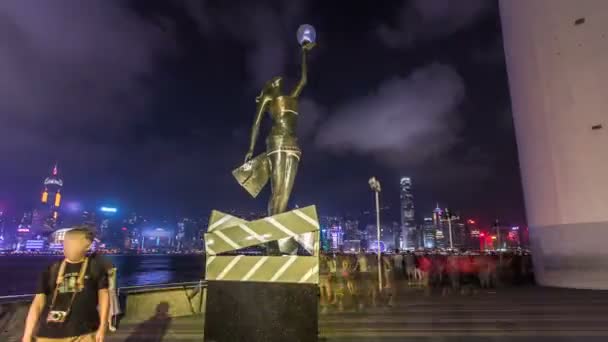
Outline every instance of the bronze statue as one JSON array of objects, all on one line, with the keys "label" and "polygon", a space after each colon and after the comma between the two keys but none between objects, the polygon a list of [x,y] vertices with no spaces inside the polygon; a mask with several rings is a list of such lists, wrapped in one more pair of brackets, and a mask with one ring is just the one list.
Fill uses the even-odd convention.
[{"label": "bronze statue", "polygon": [[[293,186],[301,156],[301,151],[298,145],[296,133],[298,118],[298,98],[307,82],[307,54],[314,47],[316,43],[305,43],[302,47],[302,74],[298,83],[289,95],[282,94],[282,77],[275,77],[267,82],[260,94],[256,99],[257,108],[252,130],[249,150],[245,157],[245,164],[233,172],[238,181],[255,197],[269,179],[271,184],[271,195],[268,206],[268,215],[272,216],[286,211],[289,199]],[[266,152],[252,159],[259,132],[260,126],[263,116],[267,111],[270,115],[273,124],[269,135],[266,140]]]},{"label": "bronze statue", "polygon": [[268,207],[268,216],[286,212],[289,199],[293,186],[301,156],[301,151],[298,145],[296,134],[298,118],[298,98],[307,82],[307,53],[314,47],[315,43],[307,43],[302,46],[302,74],[298,83],[289,95],[282,94],[282,77],[276,77],[267,82],[260,94],[256,99],[257,107],[255,119],[253,124],[249,150],[245,158],[246,163],[252,158],[258,135],[263,115],[267,111],[270,115],[273,124],[269,135],[266,140],[268,164],[270,172],[271,195]]},{"label": "bronze statue", "polygon": [[[307,55],[315,45],[315,37],[314,28],[302,26],[298,33],[298,38],[301,44],[302,53],[301,77],[294,89],[287,95],[282,93],[282,77],[275,77],[266,83],[256,100],[257,108],[251,134],[249,149],[245,157],[245,164],[233,171],[234,178],[255,198],[270,179],[271,185],[271,194],[268,206],[268,215],[271,216],[286,212],[296,176],[301,156],[301,151],[298,145],[296,133],[298,118],[298,98],[307,82]],[[260,126],[263,116],[268,111],[272,120],[272,127],[269,135],[266,140],[267,151],[253,158],[254,151],[259,133]],[[293,254],[295,243],[290,237],[289,241],[281,241],[286,246],[280,246],[283,251],[290,249],[288,253]],[[269,252],[278,253],[277,245],[272,246],[268,244]]]}]

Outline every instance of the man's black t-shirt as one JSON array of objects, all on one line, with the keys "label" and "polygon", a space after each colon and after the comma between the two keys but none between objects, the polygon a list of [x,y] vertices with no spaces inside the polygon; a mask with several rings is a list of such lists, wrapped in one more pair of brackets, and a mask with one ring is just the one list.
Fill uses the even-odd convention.
[{"label": "man's black t-shirt", "polygon": [[[56,278],[59,272],[61,261],[57,262],[50,266],[43,272],[38,285],[37,293],[46,295],[45,307],[40,317],[38,337],[59,338],[72,337],[95,332],[99,326],[99,315],[97,310],[98,302],[98,290],[108,288],[108,282],[107,273],[99,263],[93,257],[89,262],[85,275],[83,289],[76,294],[70,313],[65,321],[60,323],[47,322],[47,317],[56,285]],[[60,287],[53,310],[66,311],[70,303],[74,291],[78,291],[76,284],[83,262],[74,264],[66,263],[63,283]]]}]

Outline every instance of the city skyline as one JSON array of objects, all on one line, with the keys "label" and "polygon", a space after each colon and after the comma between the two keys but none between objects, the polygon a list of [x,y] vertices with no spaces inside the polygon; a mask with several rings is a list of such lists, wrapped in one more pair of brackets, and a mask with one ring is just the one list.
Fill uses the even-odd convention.
[{"label": "city skyline", "polygon": [[[33,13],[16,1],[2,4],[7,15],[18,18],[10,29],[26,38],[8,40],[0,68],[7,70],[0,119],[2,169],[0,173],[0,207],[9,214],[29,208],[40,190],[39,181],[55,161],[61,165],[66,182],[62,194],[65,206],[74,200],[90,208],[106,204],[169,216],[202,214],[211,209],[264,210],[264,201],[249,201],[229,173],[243,161],[254,109],[254,99],[266,79],[283,74],[288,84],[298,79],[296,29],[304,21],[317,27],[320,43],[311,61],[310,83],[302,103],[301,142],[305,153],[293,195],[292,206],[314,204],[327,213],[367,211],[374,203],[366,181],[372,175],[387,185],[380,198],[399,215],[399,177],[408,175],[417,182],[413,191],[419,213],[431,211],[437,199],[487,223],[498,217],[515,222],[525,222],[498,11],[495,2],[473,2],[460,6],[458,11],[443,8],[435,2],[403,1],[347,6],[309,2],[290,2],[291,6],[265,1],[254,4],[242,2],[242,11],[191,1],[173,5],[159,1],[121,3],[94,1],[96,17],[66,21],[62,14],[71,12],[61,6]],[[130,29],[128,35],[119,34],[126,24]],[[402,32],[411,32],[410,39],[402,39]],[[450,23],[437,29],[443,19]]]},{"label": "city skyline", "polygon": [[[60,207],[58,203],[63,203],[63,197],[59,195],[64,184],[64,180],[60,177],[58,163],[54,163],[51,169],[50,176],[45,178],[43,184],[43,191],[39,193],[40,198],[31,201],[32,205],[20,209],[14,208],[12,212],[0,207],[4,218],[11,216],[14,222],[23,215],[33,215],[34,222],[39,214],[39,222],[34,224],[45,225],[51,228],[67,227],[77,223],[73,218],[92,213],[111,213],[126,217],[142,212],[158,221],[183,217],[195,217],[199,218],[208,216],[203,209],[197,213],[183,214],[176,213],[170,214],[165,213],[152,215],[144,208],[139,207],[121,207],[116,205],[121,201],[114,201],[109,205],[108,201],[97,200],[95,204],[87,204],[69,197],[66,205]],[[417,212],[413,209],[418,205],[414,200],[411,177],[401,176],[398,183],[400,195],[399,205],[383,202],[382,207],[383,218],[393,222],[400,222],[402,236],[406,239],[407,235],[405,228],[408,223],[412,235],[408,243],[412,244],[419,238],[417,230],[429,213],[433,213],[436,209],[432,211],[421,211]],[[355,217],[370,211],[371,207],[358,210],[343,210],[335,212],[323,212],[327,217]],[[229,208],[228,211],[243,217],[259,215],[264,212],[263,208],[257,209]],[[68,217],[70,223],[66,226],[63,221],[56,218],[60,215]],[[435,201],[438,207],[444,201]],[[490,222],[484,222],[488,225],[499,218],[495,218]],[[513,224],[525,224],[525,222],[518,222],[514,221]],[[60,222],[59,226],[55,227],[56,222]],[[480,221],[476,216],[475,220]]]}]

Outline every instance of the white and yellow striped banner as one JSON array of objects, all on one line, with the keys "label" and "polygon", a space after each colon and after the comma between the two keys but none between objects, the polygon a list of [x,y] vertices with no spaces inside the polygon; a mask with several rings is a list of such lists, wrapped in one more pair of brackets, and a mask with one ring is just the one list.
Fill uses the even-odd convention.
[{"label": "white and yellow striped banner", "polygon": [[216,210],[212,210],[211,214],[208,228],[208,232],[221,229],[240,223],[246,223],[247,221],[225,213]]},{"label": "white and yellow striped banner", "polygon": [[318,284],[318,256],[251,256],[237,255],[235,256],[208,256],[206,266],[206,280],[266,282],[312,284]]},{"label": "white and yellow striped banner", "polygon": [[[319,225],[315,206],[310,206],[250,222],[218,211],[213,211],[210,220],[208,232],[205,236],[206,252],[206,280],[268,282],[318,284],[319,262]],[[311,252],[313,256],[267,256],[217,255],[273,241],[277,241],[286,238],[293,238]]]},{"label": "white and yellow striped banner", "polygon": [[[208,233],[205,236],[205,242],[207,250],[207,254],[214,255],[236,250],[286,238],[290,238],[301,239],[303,234],[319,232],[319,225],[315,205],[303,208],[294,210],[280,214],[250,222],[216,211],[212,212]],[[316,246],[313,254],[317,254]],[[318,238],[313,243],[318,244]]]}]

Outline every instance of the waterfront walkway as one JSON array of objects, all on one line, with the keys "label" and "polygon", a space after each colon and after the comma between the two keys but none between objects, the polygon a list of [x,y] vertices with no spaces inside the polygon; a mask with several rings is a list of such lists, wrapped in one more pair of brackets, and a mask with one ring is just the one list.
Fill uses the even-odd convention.
[{"label": "waterfront walkway", "polygon": [[[360,312],[351,311],[339,312],[330,311],[320,316],[319,322],[322,341],[336,342],[357,341],[466,341],[470,342],[483,341],[553,341],[608,341],[608,291],[585,291],[539,288],[514,288],[495,291],[487,291],[469,296],[454,295],[445,297],[438,295],[427,297],[419,291],[410,291],[399,298],[393,308],[366,309]],[[203,330],[203,316],[172,319],[157,318],[136,326],[122,326],[118,332],[109,335],[108,342],[163,341],[201,341]]]}]

